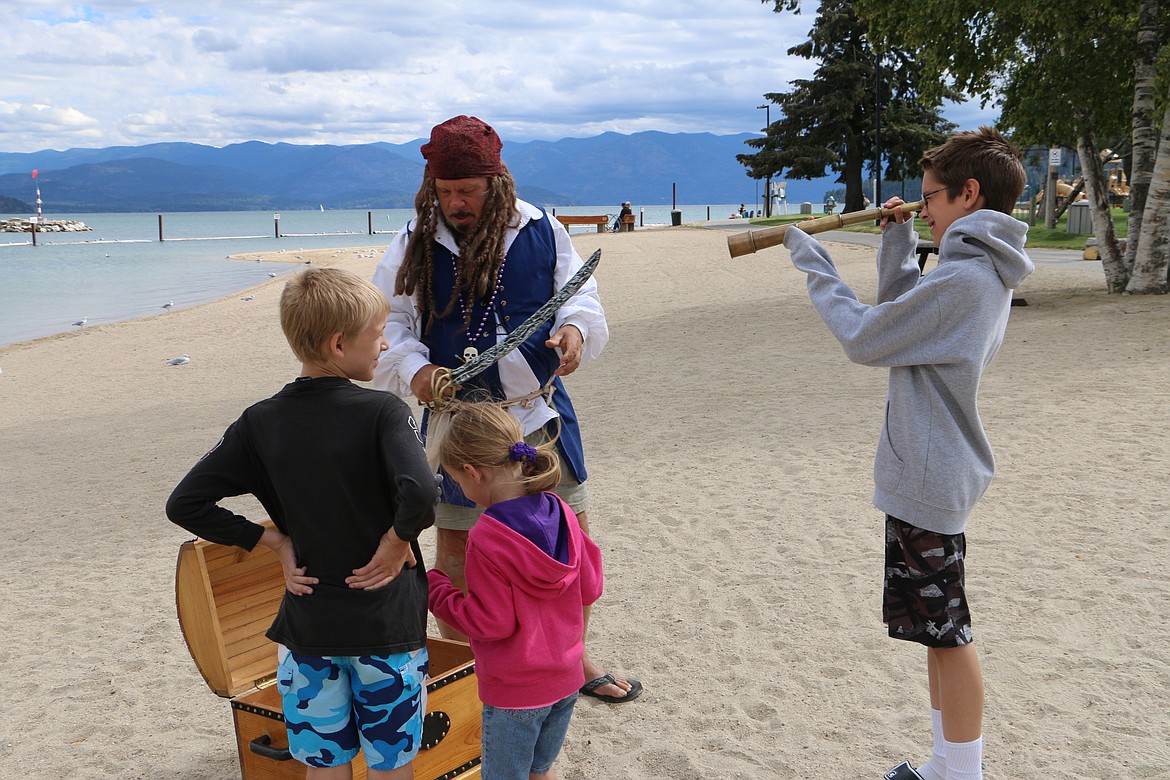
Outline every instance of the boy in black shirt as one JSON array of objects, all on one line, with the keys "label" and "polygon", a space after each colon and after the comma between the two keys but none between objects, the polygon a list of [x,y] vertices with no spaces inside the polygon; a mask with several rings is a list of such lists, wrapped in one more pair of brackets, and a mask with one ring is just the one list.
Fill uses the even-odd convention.
[{"label": "boy in black shirt", "polygon": [[[274,550],[282,564],[287,593],[267,636],[279,645],[278,679],[293,757],[309,766],[307,780],[350,776],[350,762],[362,748],[371,780],[400,780],[413,776],[411,763],[419,748],[425,698],[427,577],[416,537],[432,523],[437,491],[411,411],[397,396],[352,384],[372,380],[377,359],[388,346],[382,334],[390,306],[381,292],[360,277],[340,269],[316,268],[299,273],[285,286],[280,303],[282,329],[302,366],[300,376],[271,398],[249,407],[176,487],[166,505],[170,520],[206,540],[251,550],[257,543]],[[252,493],[268,512],[277,529],[267,529],[217,504],[223,497]]]}]

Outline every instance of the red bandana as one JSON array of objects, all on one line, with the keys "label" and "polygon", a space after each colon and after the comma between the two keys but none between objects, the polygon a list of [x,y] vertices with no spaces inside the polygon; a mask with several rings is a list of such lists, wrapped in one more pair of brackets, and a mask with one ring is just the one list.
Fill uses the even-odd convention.
[{"label": "red bandana", "polygon": [[460,179],[497,176],[505,171],[500,156],[502,142],[492,127],[475,117],[459,115],[432,128],[429,142],[422,145],[420,151],[427,162],[426,174],[438,179]]}]

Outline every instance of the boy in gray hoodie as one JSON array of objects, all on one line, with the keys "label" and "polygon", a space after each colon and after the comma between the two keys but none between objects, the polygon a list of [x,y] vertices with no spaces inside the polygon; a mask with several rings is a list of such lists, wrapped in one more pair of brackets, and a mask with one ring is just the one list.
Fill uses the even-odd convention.
[{"label": "boy in gray hoodie", "polygon": [[[926,645],[934,743],[931,759],[916,769],[905,761],[884,776],[890,780],[982,780],[983,684],[964,587],[965,522],[993,477],[994,459],[976,407],[981,374],[1001,346],[1009,315],[1013,290],[1034,268],[1023,249],[1028,226],[1011,215],[1027,180],[1019,151],[993,128],[957,133],[923,156],[922,212],[939,252],[938,268],[923,277],[916,258],[917,239],[910,215],[900,211],[882,222],[883,236],[878,256],[877,305],[865,305],[842,280],[823,246],[794,226],[784,236],[795,266],[807,274],[810,300],[852,362],[889,368],[887,405],[874,465],[874,505],[886,514],[886,555],[883,614],[890,636]],[[895,196],[883,205],[893,209],[904,202]]]}]

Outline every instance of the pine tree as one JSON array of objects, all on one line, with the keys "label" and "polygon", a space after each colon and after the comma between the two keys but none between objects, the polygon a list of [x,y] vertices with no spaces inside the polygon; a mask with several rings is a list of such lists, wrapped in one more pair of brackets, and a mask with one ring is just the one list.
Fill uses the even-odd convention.
[{"label": "pine tree", "polygon": [[[813,79],[793,81],[791,93],[767,93],[764,97],[781,108],[782,117],[769,125],[764,138],[747,140],[747,144],[760,152],[736,156],[753,177],[810,179],[822,177],[827,169],[839,174],[837,181],[846,185],[845,211],[854,211],[863,207],[865,169],[874,172],[879,143],[883,164],[880,176],[886,180],[915,179],[919,174],[918,162],[924,150],[942,142],[954,128],[937,111],[945,92],[928,100],[919,97],[920,72],[912,52],[894,48],[876,51],[868,39],[866,25],[857,17],[853,0],[822,0],[808,41],[788,50],[788,54],[820,62]],[[774,0],[777,12],[798,10],[792,0]]]}]

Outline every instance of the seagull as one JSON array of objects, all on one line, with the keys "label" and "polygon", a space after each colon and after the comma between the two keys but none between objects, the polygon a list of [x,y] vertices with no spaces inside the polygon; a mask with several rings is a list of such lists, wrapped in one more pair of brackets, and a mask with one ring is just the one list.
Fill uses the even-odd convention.
[{"label": "seagull", "polygon": [[243,301],[250,301],[254,299],[254,295],[247,295],[240,299]]},{"label": "seagull", "polygon": [[169,300],[166,304],[163,304],[161,308],[167,309],[172,307],[174,304],[173,300]]},{"label": "seagull", "polygon": [[180,365],[185,364],[190,362],[189,354],[185,354],[171,359],[167,361],[167,365]]},{"label": "seagull", "polygon": [[85,325],[88,321],[86,317],[79,320],[72,323],[73,326],[77,327],[81,327]]},{"label": "seagull", "polygon": [[268,276],[273,278],[277,276],[278,275],[274,272],[270,272],[268,275]]}]

